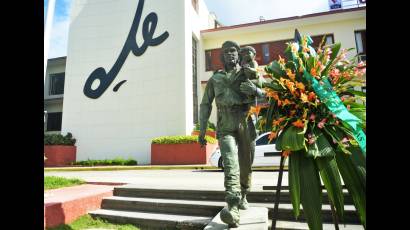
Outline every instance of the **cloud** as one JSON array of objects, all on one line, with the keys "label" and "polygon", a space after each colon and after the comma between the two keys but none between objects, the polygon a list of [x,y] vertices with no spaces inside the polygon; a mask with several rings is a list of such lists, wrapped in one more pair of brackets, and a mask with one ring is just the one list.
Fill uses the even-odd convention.
[{"label": "cloud", "polygon": [[[67,54],[68,33],[69,31],[69,15],[71,7],[72,0],[58,0],[56,2],[52,27],[50,37],[50,42],[48,58],[53,58],[57,57],[66,56]],[[46,9],[46,4],[45,7]]]},{"label": "cloud", "polygon": [[67,52],[68,33],[69,29],[69,18],[67,17],[66,19],[62,20],[57,20],[57,21],[53,23],[53,27],[52,27],[50,43],[49,52],[49,58],[53,58],[57,57],[66,56]]}]

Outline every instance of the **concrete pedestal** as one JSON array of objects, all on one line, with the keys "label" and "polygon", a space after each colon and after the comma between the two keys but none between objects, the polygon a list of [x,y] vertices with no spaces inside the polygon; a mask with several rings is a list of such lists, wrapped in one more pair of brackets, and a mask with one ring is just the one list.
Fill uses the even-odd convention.
[{"label": "concrete pedestal", "polygon": [[[268,209],[263,207],[251,207],[247,210],[240,210],[240,224],[238,228],[231,228],[237,230],[268,230]],[[220,211],[204,229],[205,230],[222,230],[229,229],[227,224],[223,223],[220,218]]]}]

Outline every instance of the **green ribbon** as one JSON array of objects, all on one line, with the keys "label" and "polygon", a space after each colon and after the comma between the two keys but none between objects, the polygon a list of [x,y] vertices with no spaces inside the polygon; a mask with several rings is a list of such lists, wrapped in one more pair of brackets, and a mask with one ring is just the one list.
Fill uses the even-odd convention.
[{"label": "green ribbon", "polygon": [[[353,133],[354,139],[358,142],[361,149],[366,158],[366,136],[361,127],[361,120],[349,112],[339,97],[334,90],[332,86],[326,77],[321,80],[324,84],[321,84],[304,69],[304,75],[306,79],[312,83],[312,86],[316,94],[320,99],[326,105],[330,111],[336,115],[341,120],[348,124]],[[310,46],[313,42],[310,36],[307,36],[307,44],[309,49],[312,56],[316,56],[316,53],[312,47]],[[299,47],[299,51],[303,48]],[[294,59],[296,57],[292,55]],[[295,59],[295,63],[297,63]]]},{"label": "green ribbon", "polygon": [[329,110],[333,113],[340,119],[345,122],[351,127],[354,137],[358,143],[363,152],[364,156],[366,156],[366,136],[361,128],[361,120],[349,112],[339,97],[336,93],[332,88],[331,84],[329,83],[328,79],[322,79],[323,85],[322,85],[305,70],[304,71],[304,76],[312,83],[312,87],[317,95],[323,103],[327,106]]}]

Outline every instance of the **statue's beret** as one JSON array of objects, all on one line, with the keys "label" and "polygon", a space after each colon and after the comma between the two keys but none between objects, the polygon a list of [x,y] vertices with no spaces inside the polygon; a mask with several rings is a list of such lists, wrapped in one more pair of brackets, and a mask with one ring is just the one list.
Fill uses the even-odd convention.
[{"label": "statue's beret", "polygon": [[240,47],[239,46],[236,42],[232,41],[225,41],[222,46],[222,50],[232,47],[232,46],[236,48],[238,52],[240,51]]}]

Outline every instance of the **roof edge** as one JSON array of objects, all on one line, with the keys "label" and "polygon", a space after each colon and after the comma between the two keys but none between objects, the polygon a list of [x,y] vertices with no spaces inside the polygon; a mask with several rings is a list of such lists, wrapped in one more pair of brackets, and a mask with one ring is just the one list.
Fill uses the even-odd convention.
[{"label": "roof edge", "polygon": [[355,11],[359,11],[367,8],[364,6],[362,7],[352,8],[336,10],[322,12],[297,16],[267,20],[258,22],[255,22],[240,24],[229,26],[225,26],[217,28],[202,30],[201,29],[201,33],[215,32],[217,31],[233,29],[238,28],[251,26],[279,22],[287,21],[306,18],[320,16],[334,14],[349,12]]}]

